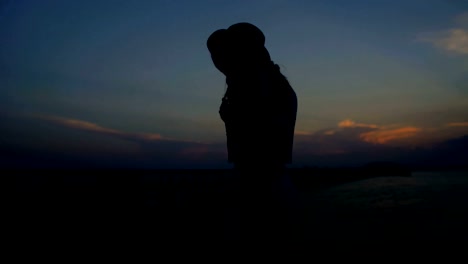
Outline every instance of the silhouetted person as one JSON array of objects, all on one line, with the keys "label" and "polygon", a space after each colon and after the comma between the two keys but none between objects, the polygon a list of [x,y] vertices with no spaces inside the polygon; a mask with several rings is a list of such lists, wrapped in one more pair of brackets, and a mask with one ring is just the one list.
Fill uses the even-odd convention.
[{"label": "silhouetted person", "polygon": [[[219,113],[225,125],[227,141],[228,161],[234,164],[234,168],[240,173],[241,185],[241,194],[243,198],[244,220],[248,217],[253,220],[249,231],[258,232],[260,236],[277,232],[280,218],[284,217],[284,211],[278,216],[273,216],[275,207],[285,199],[278,201],[274,188],[278,189],[279,183],[283,178],[285,165],[292,161],[293,140],[297,109],[297,99],[296,94],[279,68],[271,59],[268,51],[265,47],[265,35],[255,26],[248,23],[237,23],[226,29],[220,29],[212,33],[206,42],[214,64],[226,77],[227,89],[222,101]],[[277,225],[273,228],[270,224]]]}]

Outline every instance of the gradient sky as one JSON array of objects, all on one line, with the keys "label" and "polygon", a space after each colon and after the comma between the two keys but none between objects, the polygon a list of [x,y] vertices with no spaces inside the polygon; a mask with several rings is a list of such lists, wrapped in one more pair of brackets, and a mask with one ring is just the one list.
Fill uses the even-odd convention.
[{"label": "gradient sky", "polygon": [[0,124],[2,158],[5,165],[14,160],[21,166],[21,157],[29,157],[29,162],[37,157],[60,156],[70,161],[81,160],[111,166],[117,164],[136,167],[213,167],[226,165],[224,125],[218,115],[218,110],[225,87],[224,77],[213,66],[205,42],[212,32],[238,22],[251,22],[263,30],[272,59],[279,65],[298,95],[299,101],[295,145],[295,165],[303,165],[314,155],[323,155],[352,153],[361,149],[380,149],[384,146],[410,148],[431,145],[468,134],[468,2],[463,0],[374,0],[274,1],[137,1],[101,0],[61,1],[9,0],[0,2]]}]

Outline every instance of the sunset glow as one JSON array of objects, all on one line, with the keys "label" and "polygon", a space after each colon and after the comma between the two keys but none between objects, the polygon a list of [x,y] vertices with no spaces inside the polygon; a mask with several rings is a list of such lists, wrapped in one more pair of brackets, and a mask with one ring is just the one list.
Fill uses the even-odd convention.
[{"label": "sunset glow", "polygon": [[[229,3],[213,1],[113,1],[109,0],[83,1],[22,0],[0,3],[0,130],[2,137],[0,148],[5,166],[55,166],[62,163],[109,167],[188,168],[226,168],[232,165],[227,163],[225,126],[219,115],[219,109],[226,87],[226,79],[214,66],[206,46],[206,40],[213,31],[243,21],[257,25],[266,35],[265,45],[274,61],[291,84],[298,96],[298,109],[295,130],[293,166],[359,164],[375,159],[420,160],[431,155],[423,151],[453,144],[468,134],[468,7],[461,1],[432,0],[428,1],[236,1]],[[254,131],[260,136],[271,131]]]}]

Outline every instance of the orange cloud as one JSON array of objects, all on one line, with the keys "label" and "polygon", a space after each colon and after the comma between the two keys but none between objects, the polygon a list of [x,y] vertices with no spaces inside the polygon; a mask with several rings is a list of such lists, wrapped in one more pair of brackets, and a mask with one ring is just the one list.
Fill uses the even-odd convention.
[{"label": "orange cloud", "polygon": [[451,123],[448,123],[447,126],[452,127],[468,127],[468,122],[455,122]]},{"label": "orange cloud", "polygon": [[[329,142],[326,144],[334,144],[339,141],[340,148],[344,141],[348,143],[353,142],[357,144],[360,142],[375,144],[386,144],[390,143],[395,144],[401,144],[410,145],[426,144],[433,141],[434,133],[432,133],[430,129],[411,126],[395,125],[382,125],[362,123],[356,122],[350,119],[344,119],[337,124],[337,128],[334,128],[318,131],[314,133],[296,133],[296,135],[300,135],[307,136],[307,141],[324,142]],[[451,123],[450,126],[468,127],[468,122],[461,122],[459,123]],[[411,142],[404,141],[404,139],[411,139]],[[440,129],[434,130],[439,131]],[[305,140],[301,138],[300,140]]]},{"label": "orange cloud", "polygon": [[151,141],[156,140],[160,140],[164,139],[160,134],[150,133],[138,133],[134,134],[131,134],[134,136],[141,139]]},{"label": "orange cloud", "polygon": [[384,129],[373,131],[367,132],[360,134],[360,137],[363,141],[376,144],[383,144],[396,140],[409,138],[414,136],[422,130],[416,127],[401,127],[403,128],[389,129]]},{"label": "orange cloud", "polygon": [[94,123],[89,122],[80,120],[63,118],[62,117],[48,116],[41,116],[40,118],[54,123],[59,124],[66,127],[72,128],[89,131],[102,133],[109,134],[120,134],[121,132],[117,130],[106,128]]},{"label": "orange cloud", "polygon": [[348,128],[359,127],[374,128],[378,128],[378,126],[373,124],[356,123],[350,119],[347,119],[340,122],[339,122],[338,126],[341,128]]},{"label": "orange cloud", "polygon": [[306,131],[297,130],[293,133],[296,135],[301,136],[311,135],[312,133]]},{"label": "orange cloud", "polygon": [[212,149],[205,145],[200,145],[202,146],[197,146],[191,147],[184,149],[179,153],[184,156],[189,156],[193,158],[195,158],[200,157],[210,152]]},{"label": "orange cloud", "polygon": [[137,139],[149,141],[160,140],[164,139],[160,134],[152,133],[130,133],[122,131],[104,127],[97,124],[86,121],[53,116],[36,116],[39,118],[62,126],[80,130],[121,137],[121,138],[132,139]]}]

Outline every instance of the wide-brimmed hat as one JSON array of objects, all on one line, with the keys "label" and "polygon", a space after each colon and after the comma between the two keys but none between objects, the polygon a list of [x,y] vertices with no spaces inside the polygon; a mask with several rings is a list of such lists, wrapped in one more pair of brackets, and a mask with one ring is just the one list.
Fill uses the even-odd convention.
[{"label": "wide-brimmed hat", "polygon": [[247,47],[251,47],[255,48],[264,47],[265,41],[265,37],[263,33],[259,28],[252,24],[245,22],[240,22],[232,25],[226,29],[219,29],[213,32],[209,37],[207,41],[207,46],[210,52],[216,51],[218,47],[224,46]]}]

